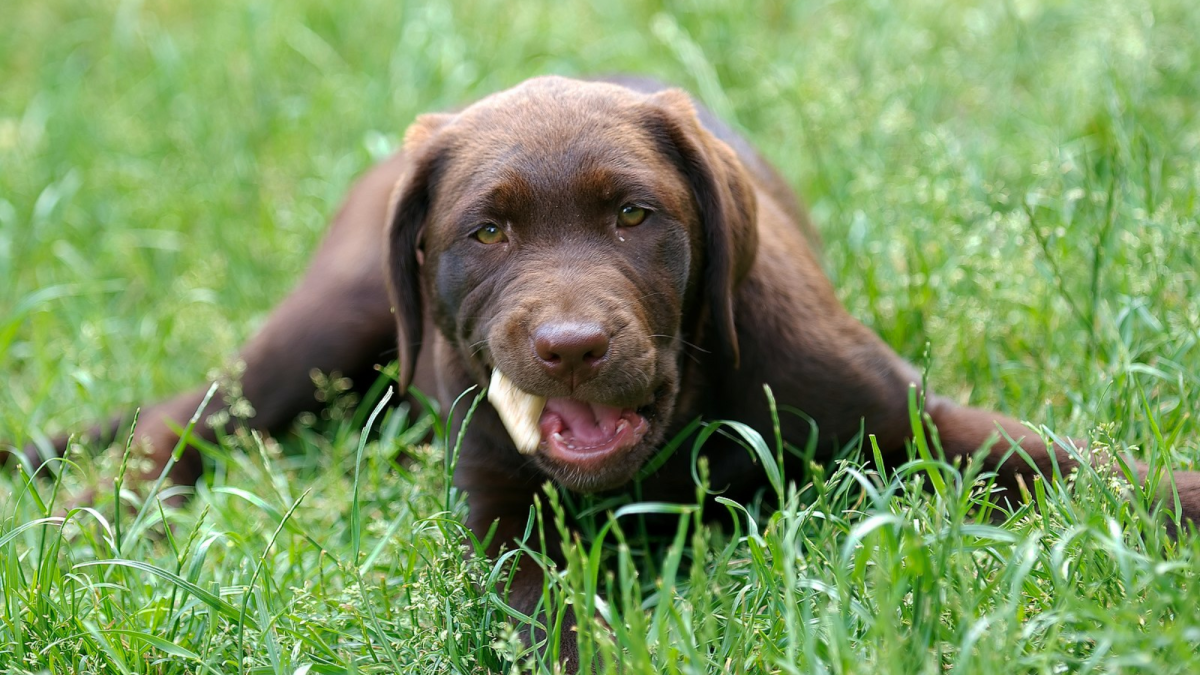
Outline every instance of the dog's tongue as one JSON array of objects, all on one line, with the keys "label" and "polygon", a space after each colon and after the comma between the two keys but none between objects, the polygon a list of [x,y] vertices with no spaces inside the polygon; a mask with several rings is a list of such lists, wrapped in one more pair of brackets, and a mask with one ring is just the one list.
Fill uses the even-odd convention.
[{"label": "dog's tongue", "polygon": [[603,444],[613,439],[617,432],[617,427],[622,418],[623,410],[620,408],[566,398],[549,398],[546,402],[539,424],[543,439],[548,439],[556,433],[570,433],[574,445],[585,447]]}]

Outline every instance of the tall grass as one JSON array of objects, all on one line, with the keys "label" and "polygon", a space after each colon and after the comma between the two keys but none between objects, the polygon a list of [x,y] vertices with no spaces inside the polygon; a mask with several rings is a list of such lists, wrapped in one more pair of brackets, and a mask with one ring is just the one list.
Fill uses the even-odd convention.
[{"label": "tall grass", "polygon": [[[539,73],[645,72],[686,86],[755,141],[805,197],[823,235],[826,267],[850,310],[911,360],[928,364],[932,386],[951,397],[1034,421],[1045,434],[1080,436],[1168,472],[1198,461],[1200,169],[1200,11],[1190,2],[823,3],[759,2],[550,3],[438,2],[89,2],[15,0],[0,10],[0,372],[0,438],[19,445],[213,378],[296,279],[352,178],[390,151],[416,113],[458,104]],[[1029,485],[1032,507],[1008,513],[989,500],[986,475],[940,463],[934,438],[898,471],[880,475],[860,458],[767,482],[764,501],[703,503],[703,465],[695,504],[589,500],[548,490],[532,518],[526,548],[498,560],[464,555],[464,497],[450,487],[443,447],[414,445],[433,421],[351,398],[335,375],[322,379],[331,405],[276,439],[240,432],[207,449],[217,467],[202,485],[132,489],[125,445],[61,460],[54,482],[31,482],[14,470],[0,475],[0,671],[39,673],[477,672],[551,663],[519,642],[516,617],[495,592],[516,555],[539,561],[538,532],[560,528],[564,510],[580,515],[565,566],[547,576],[548,617],[572,606],[581,617],[580,647],[612,672],[720,673],[1197,672],[1200,636],[1196,538],[1167,539],[1145,496],[1086,473],[1062,483]],[[773,437],[743,436],[766,467],[780,450]],[[649,535],[645,518],[666,526],[664,539]]]}]

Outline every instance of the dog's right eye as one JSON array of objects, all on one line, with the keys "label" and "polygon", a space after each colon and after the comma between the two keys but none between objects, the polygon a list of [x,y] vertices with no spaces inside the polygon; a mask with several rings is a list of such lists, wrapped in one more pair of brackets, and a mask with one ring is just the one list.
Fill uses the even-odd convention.
[{"label": "dog's right eye", "polygon": [[485,223],[475,230],[472,236],[483,244],[491,245],[507,241],[507,237],[502,229],[497,225],[493,223]]},{"label": "dog's right eye", "polygon": [[618,221],[620,226],[626,228],[635,227],[643,222],[650,213],[647,209],[631,204],[626,204],[620,210],[618,216]]}]

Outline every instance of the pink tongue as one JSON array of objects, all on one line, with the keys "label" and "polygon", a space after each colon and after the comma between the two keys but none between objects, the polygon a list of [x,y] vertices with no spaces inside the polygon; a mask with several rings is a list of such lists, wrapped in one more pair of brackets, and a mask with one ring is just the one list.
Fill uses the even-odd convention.
[{"label": "pink tongue", "polygon": [[[616,427],[622,416],[622,409],[599,404],[583,402],[568,398],[549,398],[539,424],[544,439],[557,432],[568,433],[584,445],[600,444],[613,438],[616,432]],[[561,419],[561,430],[555,422],[554,415]]]}]

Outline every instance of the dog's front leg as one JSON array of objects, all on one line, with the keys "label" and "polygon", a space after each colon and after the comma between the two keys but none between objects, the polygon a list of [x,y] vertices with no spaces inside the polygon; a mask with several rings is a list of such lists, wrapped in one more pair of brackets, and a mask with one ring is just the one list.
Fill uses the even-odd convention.
[{"label": "dog's front leg", "polygon": [[[549,521],[540,530],[536,521],[530,526],[534,511],[535,496],[540,491],[541,481],[531,477],[520,477],[509,471],[460,465],[455,477],[455,485],[467,492],[469,509],[468,526],[480,541],[495,527],[485,552],[494,560],[506,550],[513,550],[521,542],[534,551],[542,551],[557,565],[563,565],[560,540],[556,528]],[[535,626],[522,629],[522,637],[529,644],[542,644],[538,653],[544,655],[551,650],[546,631],[556,619],[542,603],[546,577],[541,566],[527,554],[521,554],[512,575],[500,582],[497,592],[503,594],[507,588],[506,602],[515,610],[534,619]],[[567,674],[579,672],[579,662],[574,615],[569,608],[561,624],[558,660]]]}]

